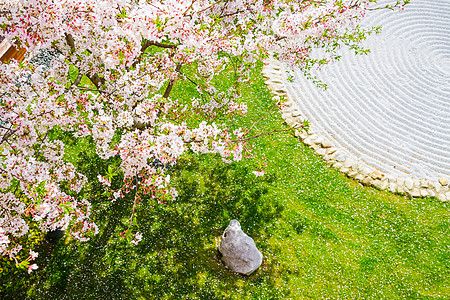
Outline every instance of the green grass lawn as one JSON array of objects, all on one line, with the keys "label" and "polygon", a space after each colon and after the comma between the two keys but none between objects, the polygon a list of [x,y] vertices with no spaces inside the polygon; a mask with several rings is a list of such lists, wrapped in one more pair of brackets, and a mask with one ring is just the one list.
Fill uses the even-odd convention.
[{"label": "green grass lawn", "polygon": [[[14,290],[10,287],[7,295],[22,298],[27,294],[32,299],[301,299],[450,299],[449,214],[448,205],[434,198],[412,199],[363,186],[330,168],[289,131],[252,140],[255,158],[229,164],[214,155],[198,156],[187,153],[170,173],[180,194],[176,200],[162,205],[145,198],[137,213],[139,230],[144,236],[139,246],[133,246],[116,236],[128,226],[127,220],[131,211],[131,200],[125,198],[112,203],[105,198],[101,186],[95,182],[98,170],[106,170],[108,165],[80,146],[74,146],[72,155],[93,184],[85,192],[97,211],[93,216],[102,231],[88,243],[77,243],[68,238],[56,245],[42,244],[38,271],[27,277],[24,290]],[[229,272],[221,262],[217,249],[219,238],[231,219],[238,219],[244,231],[253,238],[264,256],[263,265],[249,277]],[[272,107],[273,102],[260,74],[256,69],[250,83],[245,85],[242,93],[249,107],[248,119],[234,121],[234,125],[249,125]],[[286,128],[279,114],[276,110],[260,122],[254,134]],[[172,96],[188,99],[197,92],[190,85],[177,85]],[[266,176],[256,177],[251,171],[256,169],[257,161],[265,156],[267,160]],[[4,286],[10,286],[12,277],[2,278]],[[231,84],[224,75],[223,86]]]}]

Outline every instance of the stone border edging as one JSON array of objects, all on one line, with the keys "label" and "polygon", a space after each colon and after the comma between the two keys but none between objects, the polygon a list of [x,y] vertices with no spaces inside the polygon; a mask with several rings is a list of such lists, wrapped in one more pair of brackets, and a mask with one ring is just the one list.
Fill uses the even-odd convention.
[{"label": "stone border edging", "polygon": [[[413,197],[435,197],[444,202],[450,201],[450,192],[449,179],[444,177],[440,178],[438,182],[430,182],[426,180],[415,180],[411,178],[397,177],[387,174],[367,165],[358,159],[348,157],[328,140],[321,135],[310,130],[308,133],[295,130],[295,136],[301,138],[302,142],[311,148],[327,162],[327,166],[335,168],[341,172],[367,186],[373,186],[382,190],[386,190],[396,193]],[[283,82],[282,76],[281,65],[279,61],[271,57],[267,61],[264,65],[262,72],[266,84],[273,95],[287,98],[287,101],[282,104],[285,106],[280,109],[282,117],[287,124],[293,128],[302,124],[303,120],[300,110],[296,102],[290,96]]]}]

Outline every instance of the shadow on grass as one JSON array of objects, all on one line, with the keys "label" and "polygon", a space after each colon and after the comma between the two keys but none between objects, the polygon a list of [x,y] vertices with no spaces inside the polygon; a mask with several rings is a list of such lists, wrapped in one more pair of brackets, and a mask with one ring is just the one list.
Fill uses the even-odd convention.
[{"label": "shadow on grass", "polygon": [[[270,229],[281,216],[282,208],[275,199],[265,197],[275,178],[268,176],[257,178],[241,164],[224,164],[220,159],[213,157],[190,157],[180,162],[177,168],[171,171],[179,194],[176,200],[165,204],[159,204],[150,199],[145,199],[137,212],[138,230],[143,233],[143,239],[136,247],[117,237],[126,227],[124,220],[130,216],[131,200],[124,198],[110,204],[108,209],[96,217],[102,231],[89,243],[71,243],[65,246],[63,240],[53,249],[47,249],[47,257],[41,257],[42,269],[36,276],[36,283],[28,288],[28,294],[31,298],[50,299],[212,299],[234,298],[269,299],[285,298],[287,294],[280,276],[284,273],[272,253],[277,250],[269,248]],[[243,230],[253,238],[264,256],[263,265],[249,277],[230,272],[222,263],[217,249],[219,238],[231,219],[238,219],[241,223]],[[91,191],[100,196],[100,187],[94,187]]]}]

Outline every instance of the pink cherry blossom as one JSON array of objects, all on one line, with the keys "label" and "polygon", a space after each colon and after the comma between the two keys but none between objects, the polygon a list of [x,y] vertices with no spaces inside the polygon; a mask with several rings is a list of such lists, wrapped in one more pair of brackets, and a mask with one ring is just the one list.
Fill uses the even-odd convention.
[{"label": "pink cherry blossom", "polygon": [[[220,118],[246,114],[247,109],[238,89],[239,83],[249,80],[250,70],[273,54],[281,61],[306,72],[315,65],[324,64],[337,56],[336,49],[344,45],[355,47],[366,33],[357,26],[374,1],[288,0],[163,0],[37,0],[29,1],[3,0],[0,4],[0,19],[6,40],[27,48],[27,56],[32,57],[44,50],[52,51],[53,58],[47,67],[30,61],[0,63],[0,208],[0,254],[15,258],[22,249],[17,239],[29,233],[30,222],[35,223],[42,232],[58,229],[65,230],[78,240],[85,241],[98,232],[98,227],[90,220],[91,204],[75,195],[82,190],[88,180],[69,159],[70,145],[55,137],[55,131],[62,131],[76,141],[91,139],[94,152],[102,159],[117,158],[121,163],[114,167],[111,174],[98,173],[97,179],[112,196],[111,202],[131,192],[136,195],[134,205],[139,202],[138,194],[146,194],[164,203],[164,197],[177,197],[165,170],[169,166],[173,166],[187,150],[201,154],[212,153],[219,154],[225,162],[240,161],[249,150],[246,139],[249,129],[241,128],[230,130]],[[189,102],[173,98],[170,88],[179,81],[188,81],[199,94]],[[222,92],[213,80],[230,65],[237,86]],[[120,173],[124,179],[122,186],[115,190],[111,188],[112,177]],[[324,48],[323,57],[312,59],[311,55],[314,48]],[[137,244],[143,237],[137,232],[131,243]],[[252,172],[257,176],[263,176],[264,170]],[[30,251],[33,260],[38,253]],[[30,273],[37,265],[27,267]],[[68,189],[74,193],[64,193]]]}]

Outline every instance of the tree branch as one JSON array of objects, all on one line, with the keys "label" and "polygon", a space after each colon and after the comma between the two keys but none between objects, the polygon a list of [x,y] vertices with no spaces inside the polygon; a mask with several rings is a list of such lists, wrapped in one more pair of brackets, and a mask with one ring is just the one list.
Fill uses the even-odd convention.
[{"label": "tree branch", "polygon": [[[163,96],[163,98],[168,98],[173,87],[175,82],[175,79],[171,79],[167,87]],[[178,63],[175,70],[176,73],[180,73],[180,72],[182,65],[181,63]]]}]

